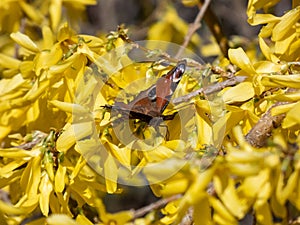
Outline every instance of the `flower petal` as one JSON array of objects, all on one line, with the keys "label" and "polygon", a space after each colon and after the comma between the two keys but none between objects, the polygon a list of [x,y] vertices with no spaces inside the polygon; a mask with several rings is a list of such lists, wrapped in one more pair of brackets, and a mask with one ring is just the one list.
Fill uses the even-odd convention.
[{"label": "flower petal", "polygon": [[13,40],[21,46],[28,50],[33,52],[35,53],[39,52],[39,50],[37,46],[28,36],[23,34],[20,32],[15,32],[17,33],[12,33],[10,36]]},{"label": "flower petal", "polygon": [[242,48],[238,47],[240,48],[234,49],[229,49],[229,51],[228,53],[230,61],[237,66],[242,70],[250,75],[252,75],[256,74],[256,72],[250,60]]}]

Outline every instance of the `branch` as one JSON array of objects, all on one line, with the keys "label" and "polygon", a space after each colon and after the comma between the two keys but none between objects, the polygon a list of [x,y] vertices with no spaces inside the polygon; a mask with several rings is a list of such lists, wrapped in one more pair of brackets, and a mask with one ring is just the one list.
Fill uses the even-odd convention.
[{"label": "branch", "polygon": [[217,17],[213,11],[209,8],[208,8],[204,16],[204,20],[206,24],[209,28],[217,42],[223,55],[227,58],[229,46],[227,38],[223,32],[222,26],[221,25]]},{"label": "branch", "polygon": [[181,46],[175,57],[176,58],[180,58],[184,51],[187,47],[194,33],[201,27],[201,23],[200,23],[211,1],[212,0],[205,0],[203,5],[199,5],[199,11],[194,21],[190,26],[188,32],[185,37],[184,39],[184,43]]},{"label": "branch", "polygon": [[272,108],[276,107],[276,106],[288,104],[288,102],[278,102],[273,105],[259,120],[248,133],[246,136],[246,139],[248,143],[255,147],[263,147],[266,143],[267,138],[270,137],[273,129],[278,127],[281,123],[284,118],[285,118],[285,114],[281,114],[276,116],[272,116],[271,113]]},{"label": "branch", "polygon": [[179,224],[180,225],[192,225],[194,223],[193,214],[194,211],[192,207],[190,207],[183,218]]},{"label": "branch", "polygon": [[158,201],[153,203],[149,205],[134,211],[133,212],[134,215],[134,219],[136,219],[155,209],[158,209],[164,206],[170,202],[174,201],[182,197],[182,195],[180,194],[172,196],[171,196],[167,198],[158,200]]},{"label": "branch", "polygon": [[235,76],[231,78],[222,82],[206,87],[201,88],[186,95],[173,99],[172,102],[174,104],[179,104],[179,103],[188,101],[192,98],[197,96],[200,94],[208,95],[222,90],[226,87],[233,86],[244,81],[246,78],[246,76]]}]

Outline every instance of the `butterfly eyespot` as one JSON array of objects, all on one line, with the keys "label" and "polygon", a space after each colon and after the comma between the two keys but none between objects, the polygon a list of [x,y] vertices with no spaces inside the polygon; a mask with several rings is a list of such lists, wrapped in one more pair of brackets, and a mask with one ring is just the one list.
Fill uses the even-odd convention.
[{"label": "butterfly eyespot", "polygon": [[186,67],[186,63],[184,60],[183,62],[178,64],[175,68],[175,70],[172,75],[172,81],[178,83],[179,83],[181,79],[183,74],[184,74]]},{"label": "butterfly eyespot", "polygon": [[156,100],[156,87],[154,87],[148,92],[148,96],[149,100],[154,101]]},{"label": "butterfly eyespot", "polygon": [[179,83],[182,77],[180,76],[175,76],[178,74],[174,74],[173,78],[172,79],[173,82],[175,83]]}]

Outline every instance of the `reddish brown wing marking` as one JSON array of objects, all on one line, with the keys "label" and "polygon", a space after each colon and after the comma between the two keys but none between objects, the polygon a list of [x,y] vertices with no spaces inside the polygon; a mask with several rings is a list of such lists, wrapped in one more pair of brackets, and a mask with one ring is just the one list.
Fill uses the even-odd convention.
[{"label": "reddish brown wing marking", "polygon": [[181,79],[185,71],[186,64],[185,60],[178,62],[178,64],[174,68],[165,75],[158,80],[156,84],[156,105],[160,112],[162,113],[165,109],[169,103],[169,102]]},{"label": "reddish brown wing marking", "polygon": [[160,116],[160,113],[156,106],[156,102],[151,101],[148,97],[148,93],[151,88],[141,92],[140,93],[135,99],[127,104],[126,104],[122,102],[116,102],[114,105],[115,107],[120,109],[121,110],[125,110],[129,111],[132,116],[133,117],[138,114],[147,115],[151,117],[156,117]]}]

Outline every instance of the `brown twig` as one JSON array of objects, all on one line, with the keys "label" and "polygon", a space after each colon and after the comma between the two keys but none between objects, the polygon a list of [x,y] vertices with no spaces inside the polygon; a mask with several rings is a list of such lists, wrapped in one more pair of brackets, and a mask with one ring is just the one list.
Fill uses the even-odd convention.
[{"label": "brown twig", "polygon": [[210,7],[209,6],[205,13],[204,18],[204,20],[206,24],[209,28],[217,42],[223,55],[227,58],[229,46],[227,38],[223,32],[222,26],[221,25],[217,17]]},{"label": "brown twig", "polygon": [[175,58],[180,58],[184,51],[187,47],[193,35],[201,26],[201,21],[204,16],[207,9],[211,1],[212,0],[205,0],[203,5],[201,4],[199,4],[199,11],[194,21],[190,26],[186,35],[184,39],[184,41],[176,55]]},{"label": "brown twig", "polygon": [[182,195],[180,194],[176,195],[174,195],[167,198],[158,200],[158,201],[153,203],[149,205],[134,211],[134,219],[136,219],[144,215],[153,210],[158,209],[164,206],[170,202],[174,201],[182,197]]},{"label": "brown twig", "polygon": [[278,127],[281,123],[284,118],[285,118],[285,114],[281,114],[276,116],[272,116],[271,113],[272,108],[273,108],[280,105],[288,104],[288,102],[277,102],[269,109],[267,111],[259,120],[248,133],[246,136],[246,139],[248,143],[255,147],[263,147],[266,143],[267,138],[270,137],[273,129]]},{"label": "brown twig", "polygon": [[194,211],[192,207],[190,207],[183,218],[182,219],[180,223],[178,224],[181,225],[192,225],[194,222],[193,217],[193,213]]},{"label": "brown twig", "polygon": [[231,78],[222,82],[206,87],[201,88],[186,95],[173,99],[172,102],[173,104],[177,104],[188,101],[189,100],[194,97],[198,96],[200,94],[208,95],[220,91],[226,87],[233,86],[244,81],[247,78],[244,76],[235,76]]}]

